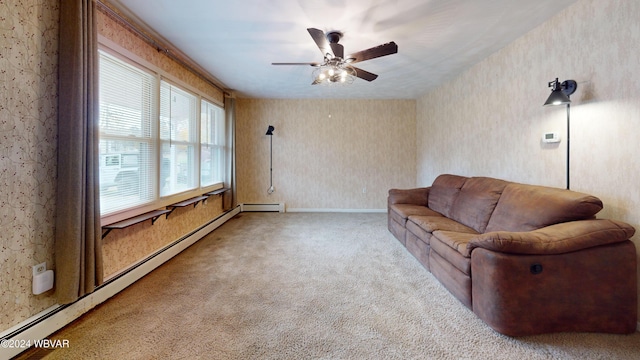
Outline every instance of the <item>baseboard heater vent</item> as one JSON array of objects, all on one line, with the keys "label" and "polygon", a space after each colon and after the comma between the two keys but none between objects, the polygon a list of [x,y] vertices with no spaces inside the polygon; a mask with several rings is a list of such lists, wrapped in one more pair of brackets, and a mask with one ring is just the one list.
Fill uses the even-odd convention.
[{"label": "baseboard heater vent", "polygon": [[241,212],[278,212],[285,213],[285,203],[279,203],[277,204],[241,204]]}]

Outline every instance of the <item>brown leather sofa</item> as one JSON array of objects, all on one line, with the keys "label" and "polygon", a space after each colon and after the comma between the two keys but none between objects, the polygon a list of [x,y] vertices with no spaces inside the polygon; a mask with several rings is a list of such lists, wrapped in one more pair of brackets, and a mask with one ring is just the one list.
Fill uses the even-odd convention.
[{"label": "brown leather sofa", "polygon": [[635,232],[634,228],[623,222],[596,218],[595,214],[602,209],[602,202],[594,196],[568,190],[515,183],[487,177],[465,177],[445,174],[438,176],[430,187],[411,189],[390,189],[388,199],[388,229],[453,295],[496,331],[509,336],[520,336],[556,332],[589,332],[630,333],[636,331],[637,313],[637,279],[635,246],[629,239]]}]

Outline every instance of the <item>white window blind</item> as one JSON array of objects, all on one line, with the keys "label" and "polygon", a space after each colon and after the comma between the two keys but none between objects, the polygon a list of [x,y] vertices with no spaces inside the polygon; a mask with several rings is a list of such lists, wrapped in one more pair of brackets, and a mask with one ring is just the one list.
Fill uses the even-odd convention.
[{"label": "white window blind", "polygon": [[198,171],[197,150],[198,146],[197,129],[197,97],[169,83],[162,81],[160,87],[160,139],[161,143],[160,184],[160,193],[162,197],[186,191],[198,187],[198,180],[197,175]]},{"label": "white window blind", "polygon": [[108,224],[151,210],[160,208],[192,196],[197,196],[223,185],[227,170],[225,166],[225,117],[223,108],[203,99],[198,90],[182,84],[177,85],[178,80],[168,80],[170,75],[156,68],[140,59],[130,59],[111,48],[105,47],[99,51],[100,139],[99,143],[101,216]]},{"label": "white window blind", "polygon": [[157,115],[155,101],[157,90],[157,82],[154,76],[100,51],[99,92],[99,114],[100,139],[99,143],[100,163],[99,167],[100,185],[101,215],[147,203],[155,199],[154,181],[156,173],[154,126]]},{"label": "white window blind", "polygon": [[209,186],[218,183],[224,182],[224,162],[225,130],[224,111],[221,107],[214,105],[206,100],[202,100],[201,105],[201,163],[200,167],[201,171],[201,186]]}]

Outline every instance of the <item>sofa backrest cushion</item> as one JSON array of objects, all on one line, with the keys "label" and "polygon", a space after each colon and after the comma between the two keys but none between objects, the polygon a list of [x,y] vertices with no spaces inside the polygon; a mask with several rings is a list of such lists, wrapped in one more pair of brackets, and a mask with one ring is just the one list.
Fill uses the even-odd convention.
[{"label": "sofa backrest cushion", "polygon": [[438,212],[447,217],[450,217],[450,211],[452,206],[465,182],[469,178],[461,176],[446,174],[441,174],[434,181],[429,192],[428,203],[428,207],[433,210]]},{"label": "sofa backrest cushion", "polygon": [[503,180],[485,177],[472,177],[466,181],[453,205],[450,215],[451,218],[481,233],[483,233],[503,191],[509,182]]},{"label": "sofa backrest cushion", "polygon": [[563,222],[587,219],[593,218],[595,214],[601,210],[603,206],[601,200],[596,197],[586,194],[564,189],[515,183],[511,183],[505,188],[486,228],[486,232],[497,231],[530,231],[550,225]]}]

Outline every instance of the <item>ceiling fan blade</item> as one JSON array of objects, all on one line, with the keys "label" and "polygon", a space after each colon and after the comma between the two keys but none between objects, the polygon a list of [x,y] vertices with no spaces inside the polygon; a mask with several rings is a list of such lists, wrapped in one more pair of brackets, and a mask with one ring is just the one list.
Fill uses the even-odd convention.
[{"label": "ceiling fan blade", "polygon": [[315,42],[322,53],[323,57],[327,57],[327,53],[331,57],[335,56],[326,37],[325,33],[321,30],[313,28],[308,28],[307,30]]},{"label": "ceiling fan blade", "polygon": [[344,49],[343,45],[336,43],[330,43],[330,46],[332,50],[335,57],[343,58],[344,56]]},{"label": "ceiling fan blade", "polygon": [[399,48],[395,42],[391,42],[382,45],[357,52],[349,55],[345,58],[347,62],[352,63],[362,62],[362,61],[397,53]]},{"label": "ceiling fan blade", "polygon": [[296,63],[295,63],[292,62],[288,63],[272,63],[272,65],[304,65],[313,66],[317,66],[321,65],[321,63],[315,62]]},{"label": "ceiling fan blade", "polygon": [[375,80],[378,76],[378,75],[372,73],[362,69],[355,67],[352,68],[355,69],[356,73],[356,76],[364,80],[371,81]]}]

